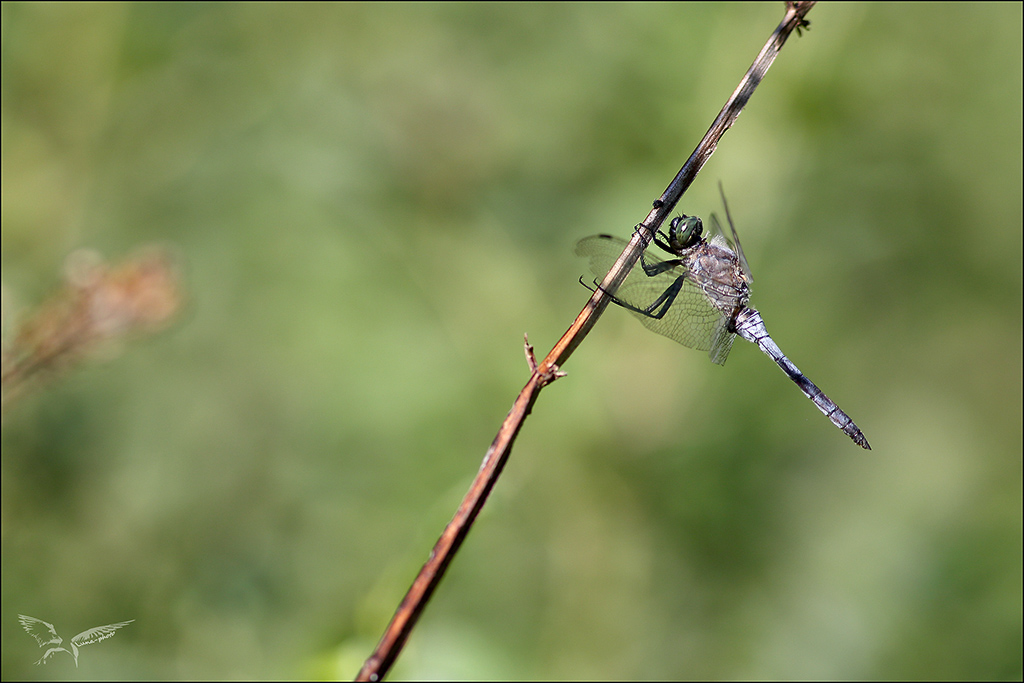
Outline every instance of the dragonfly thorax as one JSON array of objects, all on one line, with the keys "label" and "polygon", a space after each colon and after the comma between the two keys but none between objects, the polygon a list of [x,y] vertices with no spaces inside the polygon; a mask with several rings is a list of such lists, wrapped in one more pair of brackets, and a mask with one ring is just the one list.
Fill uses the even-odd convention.
[{"label": "dragonfly thorax", "polygon": [[671,219],[667,242],[673,252],[679,254],[684,250],[695,246],[701,239],[703,231],[703,225],[700,217],[683,215]]},{"label": "dragonfly thorax", "polygon": [[718,242],[717,238],[710,243],[704,243],[690,253],[686,259],[686,267],[695,284],[702,290],[710,304],[727,316],[731,316],[747,305],[750,297],[750,280],[743,268],[735,252]]}]

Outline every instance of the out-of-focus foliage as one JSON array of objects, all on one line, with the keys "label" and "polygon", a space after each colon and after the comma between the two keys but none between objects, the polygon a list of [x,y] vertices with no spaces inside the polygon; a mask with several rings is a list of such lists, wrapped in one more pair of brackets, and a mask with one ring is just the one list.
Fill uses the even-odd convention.
[{"label": "out-of-focus foliage", "polygon": [[[78,368],[9,407],[2,433],[2,677],[146,678],[351,677],[369,652],[461,496],[527,373],[522,333],[544,354],[587,300],[571,245],[595,231],[628,235],[689,154],[780,17],[782,5],[519,5],[3,4],[2,16],[2,255],[5,335],[57,286],[64,258],[85,246],[115,261],[144,244],[169,244],[185,263],[189,308],[174,328],[105,361]],[[826,421],[766,357],[739,341],[726,367],[647,331],[625,312],[611,309],[535,407],[500,483],[395,668],[393,678],[1020,678],[1022,670],[1022,302],[1021,5],[823,5],[811,11],[812,30],[789,44],[680,207],[701,216],[719,209],[716,182],[722,180],[756,280],[753,300],[782,349],[859,423],[875,450],[864,453]],[[53,623],[64,639],[95,625],[135,619],[112,639],[35,669],[41,651],[16,621],[19,612]]]},{"label": "out-of-focus foliage", "polygon": [[31,315],[23,315],[5,340],[2,357],[2,403],[4,409],[13,401],[21,399],[26,390],[39,387],[44,380],[58,378],[62,372],[104,349],[109,354],[127,341],[158,332],[170,325],[182,306],[183,295],[180,274],[171,253],[164,250],[152,250],[134,255],[121,264],[111,266],[92,250],[81,249],[68,256],[65,276],[67,283],[44,303],[37,306]]}]

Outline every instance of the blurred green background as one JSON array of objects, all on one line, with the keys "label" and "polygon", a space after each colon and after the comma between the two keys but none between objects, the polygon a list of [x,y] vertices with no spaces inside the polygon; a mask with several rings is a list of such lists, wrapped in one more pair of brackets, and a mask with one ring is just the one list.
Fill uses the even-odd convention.
[{"label": "blurred green background", "polygon": [[[13,405],[3,419],[2,678],[345,678],[355,675],[464,492],[527,374],[522,333],[545,354],[586,302],[574,241],[597,231],[627,236],[685,160],[783,14],[782,5],[422,5],[2,4],[2,255],[5,327],[58,287],[63,260],[76,247],[94,247],[115,262],[143,244],[170,244],[184,260],[191,304],[173,329],[74,371]],[[610,309],[527,420],[504,475],[393,671],[392,678],[1020,678],[1022,674],[1022,5],[818,5],[809,34],[792,39],[679,208],[702,216],[720,208],[716,182],[722,180],[756,280],[753,300],[782,349],[861,425],[875,450],[864,453],[833,427],[765,356],[740,340],[725,367],[646,330],[624,311]],[[16,621],[19,612],[52,622],[64,639],[95,625],[135,619],[112,639],[36,668],[41,651]]]}]

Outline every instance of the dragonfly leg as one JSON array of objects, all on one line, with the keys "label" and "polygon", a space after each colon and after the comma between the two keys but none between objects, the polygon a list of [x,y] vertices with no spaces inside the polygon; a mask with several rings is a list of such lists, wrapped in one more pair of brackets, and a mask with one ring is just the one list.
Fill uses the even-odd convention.
[{"label": "dragonfly leg", "polygon": [[[651,242],[651,241],[641,234],[644,239],[644,249],[641,253],[640,263],[645,273],[649,277],[653,277],[661,273],[683,264],[683,259],[673,259],[666,261],[653,264],[648,264],[645,258],[645,253]],[[653,235],[653,242],[660,248],[669,253],[675,253],[668,244],[668,237],[660,230]],[[634,233],[641,233],[642,223],[634,227]]]},{"label": "dragonfly leg", "polygon": [[647,226],[642,222],[634,225],[634,234],[639,234],[644,241],[644,250],[648,247],[651,241],[651,240],[645,236],[642,229],[647,228]]},{"label": "dragonfly leg", "polygon": [[645,227],[643,223],[635,225],[634,233],[640,233],[644,240],[644,250],[648,247],[652,241],[663,250],[669,253],[676,253],[669,244],[669,237],[660,229],[653,234],[651,239],[646,238],[641,232],[641,228]]},{"label": "dragonfly leg", "polygon": [[656,319],[662,319],[674,302],[684,282],[684,277],[679,277],[653,302],[647,308],[641,308],[633,305],[602,289],[595,278],[593,288],[584,283],[581,275],[580,281],[588,290],[595,292],[599,289],[609,295],[611,301],[621,307],[645,317]]},{"label": "dragonfly leg", "polygon": [[645,258],[645,254],[641,253],[640,264],[645,274],[649,277],[653,277],[662,273],[673,269],[678,266],[684,266],[684,259],[673,259],[657,262],[653,264],[648,264]]}]

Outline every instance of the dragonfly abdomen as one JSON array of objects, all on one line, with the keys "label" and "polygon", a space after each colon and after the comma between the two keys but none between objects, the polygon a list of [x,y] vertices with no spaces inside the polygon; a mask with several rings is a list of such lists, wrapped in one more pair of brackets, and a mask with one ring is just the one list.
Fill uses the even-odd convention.
[{"label": "dragonfly abdomen", "polygon": [[863,434],[850,417],[842,410],[786,357],[769,335],[760,315],[755,309],[745,308],[736,315],[734,326],[736,333],[743,338],[753,343],[774,361],[833,424],[849,436],[855,443],[868,450],[870,446]]}]

